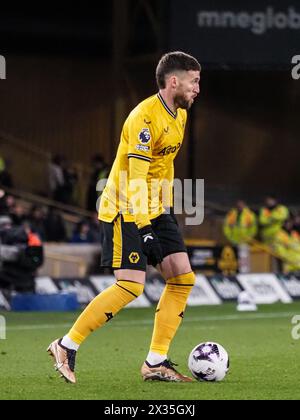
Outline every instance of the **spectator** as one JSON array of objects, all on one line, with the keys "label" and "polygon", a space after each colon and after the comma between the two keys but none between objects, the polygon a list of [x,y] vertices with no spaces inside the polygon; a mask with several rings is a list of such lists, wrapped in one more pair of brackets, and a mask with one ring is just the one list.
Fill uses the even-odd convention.
[{"label": "spectator", "polygon": [[88,222],[84,220],[82,220],[82,221],[78,223],[76,228],[73,234],[70,242],[72,243],[83,244],[93,243],[93,239],[90,231],[90,227]]},{"label": "spectator", "polygon": [[13,225],[12,223],[12,219],[7,215],[0,215],[0,232],[5,232],[11,229]]},{"label": "spectator", "polygon": [[53,207],[49,207],[48,212],[46,216],[44,224],[46,241],[51,242],[65,242],[67,239],[66,229],[64,221],[62,216],[60,212],[54,208]]},{"label": "spectator", "polygon": [[48,168],[48,181],[50,190],[50,194],[51,198],[62,203],[64,185],[65,183],[63,168],[63,163],[65,159],[62,155],[57,154],[53,158]]},{"label": "spectator", "polygon": [[15,205],[15,198],[11,195],[6,195],[5,192],[6,191],[0,190],[0,214],[7,214],[11,213],[13,208]]},{"label": "spectator", "polygon": [[10,208],[10,210],[9,214],[12,219],[14,225],[17,226],[21,226],[25,221],[27,217],[26,211],[22,204],[16,202],[13,207]]},{"label": "spectator", "polygon": [[65,204],[71,205],[75,205],[76,204],[75,195],[76,188],[78,181],[78,175],[76,169],[70,165],[70,163],[66,160],[64,160],[62,164],[63,166],[63,171],[64,181],[61,194],[60,201],[64,203]]},{"label": "spectator", "polygon": [[42,241],[45,241],[46,237],[45,224],[45,213],[43,208],[39,206],[33,205],[29,214],[29,215],[28,219],[30,228],[33,233],[37,234]]},{"label": "spectator", "polygon": [[100,194],[96,191],[97,183],[101,180],[107,178],[109,172],[109,168],[101,154],[98,154],[93,157],[92,162],[92,172],[90,178],[87,197],[87,209],[94,212],[96,208],[96,204]]},{"label": "spectator", "polygon": [[288,219],[284,224],[282,229],[279,230],[273,239],[272,248],[277,254],[282,261],[281,265],[284,272],[287,273],[298,271],[300,271],[300,236],[298,232],[294,230],[293,219]]},{"label": "spectator", "polygon": [[24,292],[34,292],[34,280],[36,269],[42,265],[43,261],[43,247],[39,238],[28,229],[23,226],[13,226],[11,218],[8,216],[0,216],[0,239],[1,245],[6,251],[1,253],[0,280],[0,287],[11,291]]},{"label": "spectator", "polygon": [[288,208],[278,202],[277,198],[273,196],[267,196],[265,200],[265,206],[260,210],[259,217],[259,222],[261,230],[260,232],[262,241],[271,245],[276,235],[282,228],[284,223],[289,217],[289,212]]},{"label": "spectator", "polygon": [[225,218],[223,230],[226,237],[233,245],[239,245],[250,242],[257,234],[257,221],[255,213],[249,209],[244,201],[240,200],[236,202],[236,207],[231,209],[227,214]]}]

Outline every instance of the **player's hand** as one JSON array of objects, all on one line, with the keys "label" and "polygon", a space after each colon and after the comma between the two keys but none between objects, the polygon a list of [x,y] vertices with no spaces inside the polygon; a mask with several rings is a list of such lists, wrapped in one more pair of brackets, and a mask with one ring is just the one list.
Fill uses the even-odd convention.
[{"label": "player's hand", "polygon": [[154,232],[151,225],[149,225],[139,229],[139,233],[141,237],[142,245],[142,249],[144,253],[147,257],[148,259],[148,263],[154,266],[155,266],[161,263],[163,259],[163,255],[161,246],[159,240],[157,236]]}]

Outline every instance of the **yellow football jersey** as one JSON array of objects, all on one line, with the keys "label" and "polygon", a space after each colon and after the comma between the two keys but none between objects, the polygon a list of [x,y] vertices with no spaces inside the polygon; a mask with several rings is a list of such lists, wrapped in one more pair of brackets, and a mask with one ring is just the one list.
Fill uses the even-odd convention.
[{"label": "yellow football jersey", "polygon": [[106,185],[101,197],[99,211],[99,219],[108,222],[112,222],[118,213],[122,213],[125,221],[133,221],[134,217],[130,203],[128,188],[128,184],[130,180],[129,167],[129,159],[134,159],[134,164],[139,165],[137,159],[149,163],[149,168],[146,178],[148,189],[148,212],[150,220],[162,214],[164,210],[162,199],[162,185],[164,180],[169,180],[172,184],[174,177],[174,167],[173,162],[182,145],[186,123],[187,115],[186,110],[178,109],[176,115],[169,109],[160,94],[156,94],[140,103],[129,115],[123,126],[119,148]]}]

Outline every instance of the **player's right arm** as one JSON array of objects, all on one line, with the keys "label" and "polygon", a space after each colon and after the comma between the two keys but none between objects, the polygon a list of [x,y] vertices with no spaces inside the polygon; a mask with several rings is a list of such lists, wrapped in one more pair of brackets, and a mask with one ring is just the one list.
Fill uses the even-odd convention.
[{"label": "player's right arm", "polygon": [[147,177],[152,157],[152,151],[156,133],[151,119],[146,113],[142,113],[140,110],[136,109],[130,115],[127,121],[125,130],[128,141],[128,149],[129,169],[128,173],[129,183],[128,199],[131,210],[135,217],[135,221],[139,229],[147,225],[151,224],[148,212],[148,196]]},{"label": "player's right arm", "polygon": [[151,224],[149,217],[148,206],[148,193],[147,176],[149,169],[150,163],[136,157],[129,157],[129,189],[128,193],[129,197],[129,204],[131,211],[135,218],[135,222],[139,230],[140,229]]},{"label": "player's right arm", "polygon": [[147,175],[149,169],[150,163],[135,157],[131,157],[129,160],[129,190],[130,204],[135,218],[135,222],[138,228],[141,239],[143,252],[147,257],[150,264],[154,266],[162,262],[163,258],[161,246],[157,237],[152,228],[151,222],[149,218],[148,209],[148,198]]}]

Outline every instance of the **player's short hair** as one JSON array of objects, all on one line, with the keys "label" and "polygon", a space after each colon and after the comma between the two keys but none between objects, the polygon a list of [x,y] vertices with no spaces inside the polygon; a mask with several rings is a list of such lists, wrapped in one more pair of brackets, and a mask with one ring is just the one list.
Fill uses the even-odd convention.
[{"label": "player's short hair", "polygon": [[191,71],[189,70],[197,71],[201,71],[201,66],[197,59],[192,56],[180,51],[171,52],[163,55],[158,64],[156,70],[156,79],[159,89],[164,89],[166,86],[166,76],[173,72],[180,71]]}]

